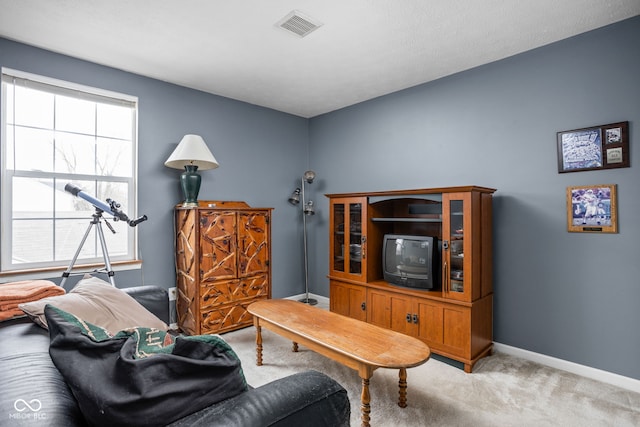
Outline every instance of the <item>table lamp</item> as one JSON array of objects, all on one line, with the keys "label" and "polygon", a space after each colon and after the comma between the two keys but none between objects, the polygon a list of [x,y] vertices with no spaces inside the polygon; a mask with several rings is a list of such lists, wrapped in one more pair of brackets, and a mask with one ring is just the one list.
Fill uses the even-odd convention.
[{"label": "table lamp", "polygon": [[165,166],[177,169],[185,168],[180,177],[180,181],[185,200],[182,205],[184,207],[198,207],[197,199],[201,183],[201,177],[197,171],[199,169],[204,170],[217,168],[219,165],[215,158],[209,149],[201,136],[189,134],[184,136],[176,148],[172,153],[165,163]]}]

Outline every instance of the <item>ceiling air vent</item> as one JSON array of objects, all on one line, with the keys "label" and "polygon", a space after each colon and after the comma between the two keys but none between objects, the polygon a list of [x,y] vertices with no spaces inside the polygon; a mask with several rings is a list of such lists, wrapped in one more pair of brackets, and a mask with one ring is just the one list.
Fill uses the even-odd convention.
[{"label": "ceiling air vent", "polygon": [[296,10],[294,10],[278,22],[276,25],[284,30],[291,32],[301,37],[304,37],[315,30],[323,24],[307,16]]}]

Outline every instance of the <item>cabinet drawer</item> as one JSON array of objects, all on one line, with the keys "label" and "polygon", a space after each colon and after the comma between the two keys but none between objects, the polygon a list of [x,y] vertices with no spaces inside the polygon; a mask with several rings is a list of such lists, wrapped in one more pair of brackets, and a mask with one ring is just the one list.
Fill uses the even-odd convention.
[{"label": "cabinet drawer", "polygon": [[217,333],[242,328],[253,324],[253,316],[246,309],[254,300],[244,302],[235,304],[223,305],[201,312],[201,334]]},{"label": "cabinet drawer", "polygon": [[203,284],[201,285],[200,300],[200,306],[203,311],[216,306],[227,304],[248,299],[252,299],[268,295],[268,275],[259,275],[241,279],[227,280]]}]

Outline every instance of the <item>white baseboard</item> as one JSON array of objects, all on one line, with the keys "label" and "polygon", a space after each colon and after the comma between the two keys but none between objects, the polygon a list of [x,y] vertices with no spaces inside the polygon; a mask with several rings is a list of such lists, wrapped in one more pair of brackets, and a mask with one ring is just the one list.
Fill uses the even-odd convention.
[{"label": "white baseboard", "polygon": [[554,368],[562,370],[616,386],[633,392],[640,393],[640,381],[632,378],[578,364],[576,363],[556,358],[503,344],[494,342],[494,351],[507,354]]}]

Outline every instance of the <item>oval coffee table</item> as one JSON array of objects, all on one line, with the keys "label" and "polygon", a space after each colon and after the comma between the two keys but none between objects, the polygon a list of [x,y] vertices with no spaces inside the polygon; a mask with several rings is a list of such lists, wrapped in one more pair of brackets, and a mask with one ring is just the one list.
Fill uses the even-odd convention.
[{"label": "oval coffee table", "polygon": [[370,420],[370,404],[369,381],[375,369],[380,368],[399,369],[399,398],[398,405],[403,408],[407,406],[407,368],[418,366],[426,362],[430,356],[430,349],[426,344],[415,338],[299,302],[293,300],[277,299],[256,301],[248,306],[248,312],[253,315],[256,334],[257,365],[262,366],[262,345],[261,326],[293,341],[293,351],[298,351],[298,344],[304,345],[310,349],[348,367],[357,370],[362,381],[361,408],[363,427],[368,427]]}]

